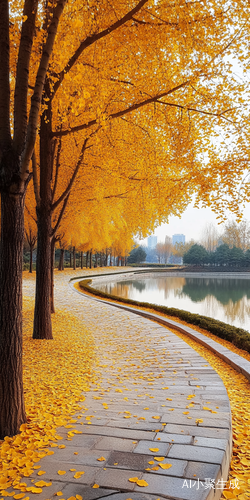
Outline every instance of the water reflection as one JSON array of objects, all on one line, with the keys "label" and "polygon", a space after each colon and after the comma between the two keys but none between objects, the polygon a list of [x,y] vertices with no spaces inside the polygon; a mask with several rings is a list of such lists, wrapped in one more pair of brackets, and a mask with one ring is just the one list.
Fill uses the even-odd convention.
[{"label": "water reflection", "polygon": [[107,293],[135,300],[147,302],[174,307],[205,315],[245,329],[250,331],[250,280],[241,278],[177,277],[144,278],[143,279],[127,280],[100,285],[98,288]]}]

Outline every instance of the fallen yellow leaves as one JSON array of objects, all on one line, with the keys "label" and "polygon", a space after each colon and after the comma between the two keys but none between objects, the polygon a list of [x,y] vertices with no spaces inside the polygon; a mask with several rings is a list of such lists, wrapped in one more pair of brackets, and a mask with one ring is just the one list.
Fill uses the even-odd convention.
[{"label": "fallen yellow leaves", "polygon": [[150,451],[154,452],[158,452],[159,450],[159,448],[149,448]]},{"label": "fallen yellow leaves", "polygon": [[128,481],[135,483],[139,486],[144,487],[148,486],[148,484],[145,480],[141,480],[137,477],[133,477],[128,479],[130,480]]},{"label": "fallen yellow leaves", "polygon": [[166,470],[164,469],[168,469],[172,467],[172,464],[167,464],[169,463],[163,464],[160,463],[159,465],[162,469]]},{"label": "fallen yellow leaves", "polygon": [[78,479],[86,472],[83,471],[79,472],[81,471],[77,472],[76,473],[73,477],[76,479]]},{"label": "fallen yellow leaves", "polygon": [[[175,331],[174,333],[181,338],[203,357],[208,360],[211,366],[217,371],[226,387],[230,401],[232,414],[232,418],[233,436],[234,440],[233,445],[233,453],[228,481],[223,492],[223,498],[235,500],[247,500],[250,496],[250,443],[249,439],[250,433],[249,429],[250,421],[250,409],[249,405],[250,393],[249,381],[243,375],[239,373],[205,347],[190,339],[180,333]],[[228,342],[207,333],[192,325],[192,328],[202,333],[247,359],[250,361],[250,355],[244,351],[236,348]],[[231,490],[230,481],[238,480],[239,488]],[[216,411],[204,406],[204,409],[212,413],[216,413]],[[186,399],[192,399],[196,395],[190,395]],[[196,419],[199,421],[203,419]]]},{"label": "fallen yellow leaves", "polygon": [[[52,443],[56,448],[61,437],[56,434],[57,426],[68,425],[73,414],[80,409],[78,402],[84,400],[83,391],[88,391],[90,383],[94,382],[96,376],[93,371],[93,341],[90,334],[75,317],[67,312],[57,311],[56,316],[53,320],[53,342],[40,340],[32,340],[33,308],[33,299],[25,298],[24,303],[24,318],[23,353],[24,379],[25,400],[28,423],[21,425],[19,434],[11,438],[7,437],[0,444],[0,494],[11,486],[16,489],[20,488],[22,492],[15,491],[16,495],[23,494],[26,490],[36,494],[42,491],[40,487],[34,486],[29,491],[26,486],[20,486],[23,476],[28,478],[39,466],[35,465],[41,458],[54,453],[49,447]],[[39,470],[36,476],[41,476],[47,472]],[[81,431],[72,429],[73,436]],[[66,445],[59,445],[58,448],[63,449]],[[15,500],[24,499],[24,495]]]}]

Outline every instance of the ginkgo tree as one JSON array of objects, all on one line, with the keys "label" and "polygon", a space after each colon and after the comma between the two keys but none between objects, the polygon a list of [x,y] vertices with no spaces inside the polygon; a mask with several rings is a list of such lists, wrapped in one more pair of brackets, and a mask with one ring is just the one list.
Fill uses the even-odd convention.
[{"label": "ginkgo tree", "polygon": [[[85,169],[79,169],[82,162],[88,163],[97,158],[100,177],[103,182],[104,171],[119,175],[123,163],[126,178],[131,181],[129,189],[133,183],[148,182],[151,186],[151,197],[155,196],[155,188],[161,184],[161,198],[167,199],[165,185],[172,183],[176,189],[172,192],[179,201],[179,208],[184,209],[180,194],[186,191],[186,202],[195,186],[205,202],[211,189],[213,175],[207,176],[206,168],[201,168],[203,152],[211,148],[208,136],[215,118],[218,124],[231,122],[235,117],[232,101],[234,82],[228,76],[229,65],[223,61],[223,55],[230,50],[237,51],[245,19],[241,22],[238,16],[240,4],[232,2],[227,9],[223,3],[215,2],[205,5],[201,2],[195,4],[179,2],[174,5],[160,2],[156,4],[142,0],[132,8],[124,3],[114,2],[112,10],[109,3],[102,10],[93,3],[91,13],[76,2],[66,10],[58,34],[55,51],[45,85],[40,133],[40,185],[37,191],[38,237],[36,300],[33,338],[52,338],[48,291],[50,287],[50,245],[54,232],[51,222],[55,208],[66,205],[76,175],[81,175],[84,190]],[[54,171],[56,150],[62,149],[62,141],[70,159],[76,142],[79,151],[75,169],[61,168],[60,178],[68,179],[55,200],[51,179],[59,186],[58,169]],[[136,167],[132,174],[130,165],[134,165],[137,144],[135,131],[137,127],[154,138],[155,147],[151,148],[151,173],[145,175],[145,166],[150,156],[145,145]],[[154,213],[155,219],[171,213],[171,196],[166,204],[153,202],[149,213]],[[70,28],[73,19],[74,32]],[[104,192],[103,185],[99,191]]]},{"label": "ginkgo tree", "polygon": [[[239,50],[241,39],[247,29],[247,8],[243,1],[217,2],[155,2],[151,0],[129,1],[114,0],[100,4],[94,0],[84,6],[81,0],[18,0],[14,1],[2,0],[0,4],[0,122],[1,262],[0,321],[1,338],[0,395],[3,402],[0,423],[0,437],[15,434],[25,418],[22,383],[21,286],[24,202],[26,190],[32,174],[36,191],[38,234],[37,264],[38,268],[34,336],[39,338],[46,337],[45,326],[51,338],[48,292],[50,287],[51,242],[56,228],[51,229],[52,207],[63,211],[78,171],[77,164],[90,160],[90,152],[95,150],[102,161],[101,169],[107,164],[98,143],[100,135],[113,124],[121,143],[124,123],[128,126],[132,138],[136,127],[156,137],[155,160],[152,164],[153,175],[140,176],[144,171],[143,158],[139,163],[140,169],[136,170],[129,154],[131,142],[119,150],[125,152],[127,164],[135,169],[126,176],[131,186],[143,182],[152,198],[151,211],[157,207],[156,187],[159,191],[165,187],[171,174],[168,191],[161,192],[159,202],[167,198],[171,184],[187,190],[186,201],[196,179],[202,195],[208,186],[206,168],[202,169],[202,151],[209,149],[208,135],[214,118],[222,125],[235,118],[236,112],[233,105],[233,82],[228,65],[223,60],[223,54]],[[52,200],[52,178],[55,184],[56,168],[54,159],[60,138],[67,147],[67,137],[77,142],[70,149],[76,161],[70,175],[62,168],[63,178],[70,181]],[[145,199],[144,194],[140,198],[140,206],[144,211]],[[38,128],[40,142],[34,154]],[[111,152],[114,146],[106,135]],[[161,213],[157,212],[155,220],[160,220]],[[178,199],[178,189],[172,197]],[[146,209],[145,219],[151,212]],[[184,208],[180,200],[179,210]]]}]

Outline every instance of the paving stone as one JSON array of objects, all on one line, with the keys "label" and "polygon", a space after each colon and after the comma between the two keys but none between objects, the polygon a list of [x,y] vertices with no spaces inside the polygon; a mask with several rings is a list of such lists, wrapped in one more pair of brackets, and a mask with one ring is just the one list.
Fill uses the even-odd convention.
[{"label": "paving stone", "polygon": [[202,446],[215,448],[220,449],[225,451],[227,448],[228,444],[228,440],[226,439],[218,439],[208,438],[196,436],[194,438],[193,444],[196,446]]},{"label": "paving stone", "polygon": [[188,435],[176,434],[168,434],[164,432],[164,433],[161,432],[156,435],[158,436],[157,438],[156,436],[154,441],[157,443],[158,437],[159,437],[161,442],[166,442],[171,444],[175,443],[186,444],[191,444],[193,441],[193,437]]},{"label": "paving stone", "polygon": [[[116,469],[108,468],[105,470],[100,470],[96,477],[96,481],[99,486],[103,487],[133,491],[135,488],[135,483],[130,482],[128,478],[134,477],[134,471],[129,470]],[[142,478],[142,472],[137,472],[136,475],[139,479]]]},{"label": "paving stone", "polygon": [[132,440],[128,439],[121,439],[113,437],[102,437],[96,444],[94,448],[97,449],[102,450],[106,450],[125,451],[132,452],[136,445]]},{"label": "paving stone", "polygon": [[[67,450],[70,446],[75,447],[81,447],[85,449],[86,450],[90,449],[100,440],[100,436],[96,436],[76,434],[72,439],[72,441],[67,441],[63,444],[66,444],[66,449],[60,450],[57,448],[52,448],[53,452],[54,450],[54,455],[58,450],[59,454],[62,450],[61,456],[62,455],[63,457],[66,452],[65,450]],[[62,433],[58,432],[60,436],[60,434]]]},{"label": "paving stone", "polygon": [[[103,498],[107,499],[112,497],[118,493],[118,490],[112,489],[106,489],[102,488],[94,489],[91,487],[78,484],[69,483],[64,486],[65,487],[61,490],[63,493],[63,497],[61,497],[66,499],[72,497],[70,496],[76,497],[74,496],[78,495],[82,496],[84,500],[96,500],[100,498]],[[40,500],[40,494],[39,496],[39,500]],[[37,495],[36,498],[37,500]]]},{"label": "paving stone", "polygon": [[139,420],[138,423],[134,422],[125,422],[123,418],[122,420],[110,420],[108,424],[107,423],[108,427],[120,427],[125,429],[128,428],[132,429],[145,430],[152,431],[158,428],[157,423],[158,422],[152,423]]},{"label": "paving stone", "polygon": [[[167,456],[164,461],[158,462],[156,460],[154,465],[149,464],[147,468],[151,468],[151,471],[146,471],[152,474],[164,475],[171,476],[180,477],[184,477],[184,472],[187,466],[188,462],[185,460],[178,460],[171,458],[170,460]],[[161,465],[168,464],[172,466],[168,469],[165,469],[161,468]],[[158,467],[158,470],[152,470],[154,467]],[[151,459],[152,461],[152,456]]]},{"label": "paving stone", "polygon": [[[133,492],[133,500],[155,500],[157,499],[157,495],[151,495],[144,493],[146,494],[141,493],[137,493]],[[104,498],[106,499],[104,500],[127,500],[128,496],[128,494],[126,493],[116,493],[118,494],[114,494]],[[104,497],[100,497],[98,498],[102,498]],[[85,500],[85,496],[84,499]]]},{"label": "paving stone", "polygon": [[[51,462],[62,464],[64,468],[66,463],[71,463],[73,468],[76,464],[89,465],[96,467],[103,467],[105,464],[105,462],[101,462],[97,460],[100,456],[104,456],[101,450],[87,450],[83,448],[77,447],[77,455],[74,455],[76,448],[70,447],[66,447],[66,449],[62,450],[55,451],[55,454],[49,457]],[[103,453],[105,451],[105,457],[107,461],[111,452],[103,449]],[[42,465],[43,461],[42,460],[41,465]]]},{"label": "paving stone", "polygon": [[192,425],[196,425],[195,424],[196,419],[202,418],[204,420],[199,425],[207,427],[225,428],[229,428],[230,423],[228,419],[222,419],[210,418],[210,413],[206,412],[198,412],[195,416],[189,412],[188,416],[175,410],[175,411],[163,415],[161,422],[162,423],[164,422],[169,424],[173,423],[174,424]]},{"label": "paving stone", "polygon": [[168,425],[164,428],[164,432],[171,433],[177,433],[189,435],[194,436],[208,437],[217,438],[228,439],[230,434],[228,429],[220,429],[207,427],[193,426],[189,425],[191,426],[184,425],[186,426],[175,424],[166,424]]},{"label": "paving stone", "polygon": [[[40,480],[49,481],[54,480],[58,482],[62,482],[64,483],[68,482],[72,482],[84,484],[88,484],[93,482],[96,474],[99,468],[92,467],[86,464],[83,468],[81,464],[66,462],[60,463],[46,460],[46,465],[43,470],[47,472],[41,477],[34,473],[31,477],[38,481]],[[76,472],[84,472],[81,478],[76,479],[73,477]],[[63,475],[58,475],[58,470],[65,471],[67,472]],[[74,471],[69,470],[73,468],[77,470]]]},{"label": "paving stone", "polygon": [[129,438],[134,440],[137,439],[142,439],[153,440],[155,436],[155,435],[156,434],[151,431],[142,431],[138,429],[138,430],[120,428],[116,428],[112,426],[108,427],[104,427],[100,428],[93,425],[91,425],[91,426],[83,428],[83,432],[89,434],[108,436],[120,437],[125,438]]},{"label": "paving stone", "polygon": [[[39,494],[39,500],[45,500],[53,498],[56,492],[63,491],[63,489],[65,485],[61,482],[53,481],[51,486],[47,487],[43,487],[43,491]],[[26,495],[24,496],[29,497],[30,500],[38,500],[38,495],[35,493],[31,493],[30,491],[24,494]],[[34,483],[31,483],[30,479],[24,478],[25,479],[21,482],[25,482],[28,486],[34,486]],[[13,491],[13,487],[6,491],[12,492]],[[16,494],[20,493],[18,492],[20,491],[16,490]],[[41,476],[38,480],[37,478],[38,481],[41,480]],[[55,498],[59,498],[60,497],[55,497]]]},{"label": "paving stone", "polygon": [[168,454],[168,457],[177,458],[181,458],[185,460],[192,460],[211,463],[217,464],[221,464],[224,456],[224,451],[218,449],[199,446],[187,445],[177,444],[173,444]]},{"label": "paving stone", "polygon": [[189,461],[186,469],[184,475],[184,477],[193,479],[196,478],[201,480],[205,480],[206,478],[215,479],[216,479],[218,475],[220,472],[220,465],[213,464],[209,463],[195,462]]},{"label": "paving stone", "polygon": [[133,470],[138,471],[144,471],[146,467],[149,467],[148,461],[152,460],[152,455],[148,455],[136,453],[128,453],[124,452],[113,451],[110,455],[109,459],[106,464],[106,467],[110,467],[114,468],[114,464],[118,464],[115,466],[118,468]]},{"label": "paving stone", "polygon": [[[147,441],[141,440],[135,448],[133,452],[134,453],[140,453],[157,456],[164,456],[167,454],[170,447],[168,443],[162,443],[158,440],[156,444],[154,441],[153,445],[150,441]],[[150,448],[159,448],[159,451],[150,451]]]},{"label": "paving stone", "polygon": [[[147,488],[147,492],[172,498],[175,500],[205,500],[206,496],[201,489],[198,490],[194,488],[185,487],[184,479],[180,478],[164,476],[149,474],[144,474],[143,478],[148,484]],[[135,492],[140,491],[140,487],[136,485]]]}]

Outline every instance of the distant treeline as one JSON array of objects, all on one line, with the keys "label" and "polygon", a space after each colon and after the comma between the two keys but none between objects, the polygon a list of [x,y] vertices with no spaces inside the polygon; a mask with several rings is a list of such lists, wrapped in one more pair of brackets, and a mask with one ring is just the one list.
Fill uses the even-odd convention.
[{"label": "distant treeline", "polygon": [[202,265],[220,266],[243,267],[250,267],[250,249],[248,249],[244,252],[242,249],[235,246],[231,248],[226,244],[219,245],[214,251],[210,252],[207,251],[204,246],[198,244],[194,244],[183,256],[183,264]]}]

